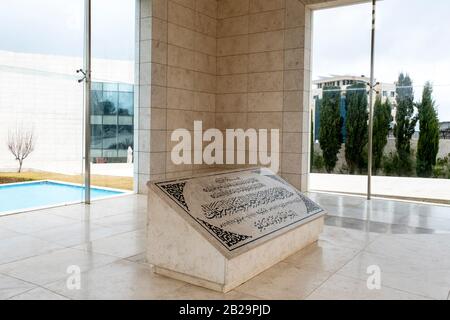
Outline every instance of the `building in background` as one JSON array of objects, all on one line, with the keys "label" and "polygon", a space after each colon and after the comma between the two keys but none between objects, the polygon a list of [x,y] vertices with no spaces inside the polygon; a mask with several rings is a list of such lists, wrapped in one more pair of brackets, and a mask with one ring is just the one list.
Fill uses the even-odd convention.
[{"label": "building in background", "polygon": [[91,109],[91,156],[94,163],[122,163],[127,162],[128,150],[133,148],[133,139],[134,121],[133,117],[134,113],[134,88],[133,84],[92,82]]},{"label": "building in background", "polygon": [[[347,110],[346,107],[346,94],[348,87],[358,83],[365,83],[367,92],[369,92],[369,88],[370,78],[363,75],[362,76],[340,75],[334,75],[330,77],[322,77],[318,80],[313,81],[313,88],[312,93],[313,97],[312,102],[312,113],[314,116],[314,140],[318,141],[319,137],[320,123],[320,101],[323,96],[323,92],[324,88],[332,86],[335,87],[339,87],[341,92],[340,113],[345,123]],[[396,85],[393,83],[388,83],[376,82],[375,90],[376,94],[373,98],[381,97],[383,103],[387,101],[391,102],[393,119],[395,119],[396,109]],[[342,134],[345,143],[346,133],[345,124],[342,128]]]},{"label": "building in background", "polygon": [[443,139],[450,139],[450,122],[442,122],[439,124],[440,128],[440,138]]},{"label": "building in background", "polygon": [[[7,142],[9,132],[18,128],[33,129],[36,142],[35,150],[24,163],[26,169],[38,170],[71,174],[78,174],[82,172],[83,139],[83,84],[78,82],[80,75],[75,72],[83,65],[82,57],[73,57],[0,51],[0,133],[0,170],[17,170],[17,164],[14,158],[8,151]],[[92,156],[95,163],[127,162],[127,148],[133,145],[134,87],[134,61],[94,59],[92,65],[93,70],[92,101]]]}]

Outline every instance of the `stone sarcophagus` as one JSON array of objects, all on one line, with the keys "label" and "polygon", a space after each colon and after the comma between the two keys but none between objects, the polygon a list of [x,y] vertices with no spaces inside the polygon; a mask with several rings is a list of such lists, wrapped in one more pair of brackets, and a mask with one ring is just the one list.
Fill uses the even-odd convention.
[{"label": "stone sarcophagus", "polygon": [[266,169],[246,169],[205,175],[191,178],[149,183],[149,205],[147,251],[147,259],[157,273],[218,291],[227,292],[292,254],[317,240],[323,227],[324,211],[315,203],[278,176]]}]

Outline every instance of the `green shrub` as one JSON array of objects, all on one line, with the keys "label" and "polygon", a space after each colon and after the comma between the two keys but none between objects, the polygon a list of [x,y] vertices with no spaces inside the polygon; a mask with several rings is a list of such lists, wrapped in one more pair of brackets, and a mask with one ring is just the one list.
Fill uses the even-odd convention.
[{"label": "green shrub", "polygon": [[400,158],[397,152],[390,152],[389,154],[384,156],[382,161],[384,174],[388,176],[411,177],[415,177],[415,158],[413,152],[408,157],[402,156],[404,157]]},{"label": "green shrub", "polygon": [[314,173],[324,173],[325,171],[325,164],[323,156],[318,152],[314,152],[313,156],[312,171]]},{"label": "green shrub", "polygon": [[436,164],[433,168],[433,177],[435,178],[450,179],[450,153],[449,155],[443,158],[439,158],[436,162]]},{"label": "green shrub", "polygon": [[348,166],[347,163],[343,163],[338,173],[340,174],[344,174],[346,175],[350,174],[350,171]]}]

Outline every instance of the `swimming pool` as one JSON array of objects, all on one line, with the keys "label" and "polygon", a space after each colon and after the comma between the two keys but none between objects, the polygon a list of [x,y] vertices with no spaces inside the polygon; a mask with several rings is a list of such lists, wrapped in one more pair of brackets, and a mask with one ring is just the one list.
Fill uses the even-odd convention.
[{"label": "swimming pool", "polygon": [[[81,202],[84,198],[84,187],[80,185],[45,180],[47,181],[38,181],[0,185],[0,214],[30,210],[31,209],[61,205],[72,203]],[[128,193],[125,191],[116,190],[105,188],[91,187],[91,199],[99,199]]]}]

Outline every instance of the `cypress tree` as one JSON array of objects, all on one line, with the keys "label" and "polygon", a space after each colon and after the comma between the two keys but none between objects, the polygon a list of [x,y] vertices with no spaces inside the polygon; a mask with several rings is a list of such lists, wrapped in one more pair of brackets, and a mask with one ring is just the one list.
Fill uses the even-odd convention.
[{"label": "cypress tree", "polygon": [[342,128],[343,122],[340,113],[340,102],[341,92],[339,87],[329,86],[323,89],[323,96],[320,111],[320,121],[319,140],[323,155],[326,171],[329,173],[333,172],[337,162],[337,155],[339,152],[342,142]]},{"label": "cypress tree", "polygon": [[418,144],[417,155],[416,172],[419,177],[431,177],[433,168],[436,164],[436,160],[439,148],[439,122],[437,112],[435,108],[435,103],[432,98],[432,86],[428,81],[425,85],[423,92],[422,101],[418,105],[420,128],[420,134]]},{"label": "cypress tree", "polygon": [[381,97],[377,97],[374,108],[373,131],[373,164],[374,172],[377,173],[381,168],[384,149],[387,144],[390,127],[392,120],[392,116],[391,105],[388,98],[385,103],[382,103]]},{"label": "cypress tree", "polygon": [[363,150],[367,143],[368,137],[368,101],[366,85],[363,83],[357,83],[347,88],[347,107],[346,130],[345,153],[346,161],[350,174],[354,174],[357,169],[360,173],[364,168],[364,159]]},{"label": "cypress tree", "polygon": [[394,133],[396,140],[396,146],[399,162],[397,168],[397,173],[401,176],[406,175],[410,175],[412,171],[411,152],[410,140],[415,132],[415,128],[417,121],[417,117],[414,116],[414,94],[412,86],[412,81],[408,74],[400,73],[396,88],[397,98],[396,97],[397,103],[396,124],[394,128]]}]

